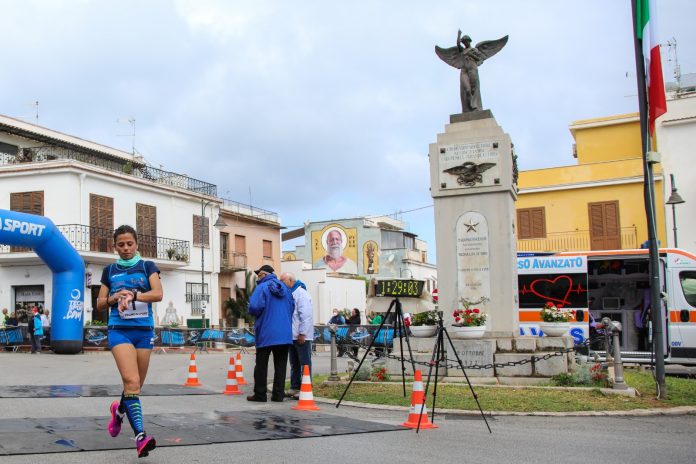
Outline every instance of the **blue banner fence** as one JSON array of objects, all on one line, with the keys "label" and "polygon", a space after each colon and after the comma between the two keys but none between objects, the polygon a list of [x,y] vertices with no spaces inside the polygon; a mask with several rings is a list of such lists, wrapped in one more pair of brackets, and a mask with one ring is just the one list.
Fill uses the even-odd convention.
[{"label": "blue banner fence", "polygon": [[[243,348],[252,347],[256,344],[254,331],[246,328],[224,329],[204,329],[155,327],[155,348],[196,347],[203,343],[220,343]],[[386,348],[390,350],[393,346],[394,330],[393,326],[385,324],[378,332],[379,325],[363,325],[337,326],[337,344],[359,345],[367,348],[374,338],[374,346],[378,348]],[[0,328],[0,346],[11,347],[17,347],[30,344],[26,326]],[[108,329],[104,326],[88,326],[83,329],[83,348],[97,348],[108,349]],[[331,334],[328,325],[314,325],[314,343],[319,345],[330,344],[331,340]]]}]

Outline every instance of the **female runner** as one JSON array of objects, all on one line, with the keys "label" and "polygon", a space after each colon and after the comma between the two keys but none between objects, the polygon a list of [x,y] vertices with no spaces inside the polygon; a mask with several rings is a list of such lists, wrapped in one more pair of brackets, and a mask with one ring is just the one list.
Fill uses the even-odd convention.
[{"label": "female runner", "polygon": [[152,303],[162,301],[163,293],[158,269],[154,262],[143,260],[137,250],[138,246],[137,232],[130,226],[122,225],[114,231],[114,246],[120,258],[115,264],[110,264],[104,268],[101,279],[102,284],[97,301],[97,309],[110,308],[108,323],[108,341],[123,383],[123,392],[120,401],[115,401],[110,405],[111,419],[107,427],[111,436],[116,437],[120,432],[124,413],[134,432],[138,457],[146,457],[156,446],[155,438],[144,433],[142,409],[139,396],[147,374],[151,352],[154,346],[154,323]]}]

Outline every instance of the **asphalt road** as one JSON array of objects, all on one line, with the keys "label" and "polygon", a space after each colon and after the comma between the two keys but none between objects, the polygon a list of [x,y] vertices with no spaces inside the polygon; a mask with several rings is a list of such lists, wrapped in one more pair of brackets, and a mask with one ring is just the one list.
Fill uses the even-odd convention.
[{"label": "asphalt road", "polygon": [[[488,419],[494,433],[490,434],[479,416],[437,416],[436,423],[441,427],[418,434],[411,430],[314,438],[159,448],[146,458],[138,460],[132,450],[13,456],[0,458],[2,464],[27,463],[98,463],[102,464],[131,462],[152,463],[344,463],[386,461],[423,464],[428,462],[515,463],[585,463],[589,462],[678,463],[695,462],[694,443],[696,439],[696,418],[691,416],[613,417],[525,417],[501,416]],[[119,378],[110,354],[92,354],[68,356],[0,353],[1,385],[118,384]],[[0,398],[0,416],[4,418],[102,416],[106,425],[109,398]],[[146,423],[148,413],[218,411],[262,409],[281,413],[291,407],[292,403],[249,404],[242,396],[143,397]],[[154,355],[147,383],[183,383],[187,376],[188,356],[177,354]],[[225,384],[228,354],[202,354],[197,357],[199,378],[205,387],[221,391]],[[322,413],[397,424],[406,420],[404,412],[375,410],[321,404]],[[327,372],[329,355],[320,354],[315,360],[316,372]],[[245,377],[250,380],[253,367],[253,355],[244,355]],[[340,359],[340,368],[344,370],[346,359]]]}]

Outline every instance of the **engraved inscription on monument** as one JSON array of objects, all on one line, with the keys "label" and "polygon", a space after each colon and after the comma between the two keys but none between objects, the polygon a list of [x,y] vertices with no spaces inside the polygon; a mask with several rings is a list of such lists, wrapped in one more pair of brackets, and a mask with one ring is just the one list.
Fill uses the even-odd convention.
[{"label": "engraved inscription on monument", "polygon": [[456,223],[457,257],[457,274],[458,278],[457,301],[464,299],[468,302],[475,305],[485,313],[486,305],[491,296],[490,289],[490,267],[489,244],[489,232],[486,218],[480,213],[473,211],[468,211],[461,215]]},{"label": "engraved inscription on monument", "polygon": [[[454,347],[461,360],[464,367],[481,366],[494,363],[495,342],[488,340],[454,340]],[[491,368],[487,369],[483,369],[467,370],[467,375],[477,377],[489,377],[494,375],[494,370]],[[460,370],[448,369],[448,376],[464,376]]]},{"label": "engraved inscription on monument", "polygon": [[481,142],[449,145],[439,147],[439,180],[441,190],[500,185],[499,148],[498,141],[479,141]]}]

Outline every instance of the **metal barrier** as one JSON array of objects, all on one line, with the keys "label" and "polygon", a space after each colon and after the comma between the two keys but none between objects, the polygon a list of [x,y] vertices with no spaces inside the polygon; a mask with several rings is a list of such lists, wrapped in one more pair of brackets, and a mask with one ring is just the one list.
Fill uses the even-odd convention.
[{"label": "metal barrier", "polygon": [[[155,348],[166,348],[197,347],[205,343],[223,343],[244,348],[255,346],[255,335],[252,329],[243,328],[225,329],[204,329],[155,327]],[[394,330],[392,326],[385,325],[379,332],[377,325],[344,325],[337,326],[336,333],[337,344],[341,347],[346,346],[357,346],[368,347],[373,337],[375,339],[374,346],[390,350],[393,344]],[[91,348],[108,349],[108,328],[104,326],[86,326],[83,331],[83,348]],[[29,340],[24,326],[0,329],[0,346],[14,346],[28,344]],[[331,345],[331,333],[328,325],[314,325],[314,344],[323,345]]]}]

